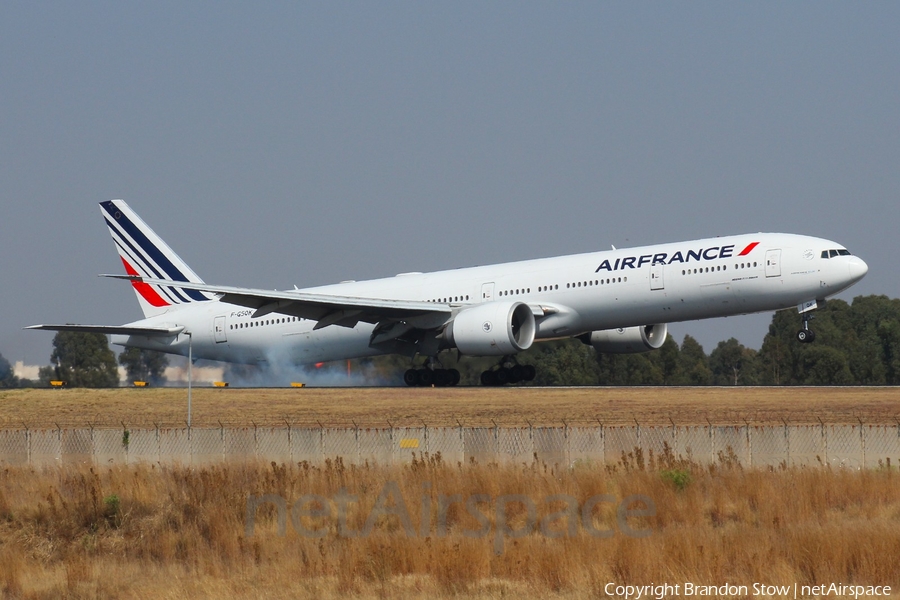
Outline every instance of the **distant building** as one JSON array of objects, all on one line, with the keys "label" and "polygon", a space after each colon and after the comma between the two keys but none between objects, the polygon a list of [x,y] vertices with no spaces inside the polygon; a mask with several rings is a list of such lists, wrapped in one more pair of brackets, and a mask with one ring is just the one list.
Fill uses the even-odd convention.
[{"label": "distant building", "polygon": [[[215,381],[222,381],[224,374],[224,367],[202,367],[194,366],[192,370],[192,379],[195,384],[211,384]],[[187,384],[187,370],[186,366],[170,366],[166,368],[164,374],[168,385],[180,386]],[[15,376],[21,379],[38,380],[40,365],[25,365],[23,361],[16,361],[13,367],[13,372]],[[125,385],[130,385],[125,369],[121,365],[118,369],[120,384]]]}]

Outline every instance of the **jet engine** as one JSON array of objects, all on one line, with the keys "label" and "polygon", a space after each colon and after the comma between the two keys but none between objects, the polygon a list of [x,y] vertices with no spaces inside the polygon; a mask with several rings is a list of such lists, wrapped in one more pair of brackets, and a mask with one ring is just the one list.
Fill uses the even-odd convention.
[{"label": "jet engine", "polygon": [[596,331],[579,336],[583,342],[593,346],[597,352],[617,354],[638,353],[659,349],[665,341],[667,334],[667,323],[642,326]]},{"label": "jet engine", "polygon": [[474,306],[463,310],[449,323],[444,332],[444,339],[450,344],[458,348],[461,353],[474,356],[504,356],[526,350],[531,346],[534,340],[536,329],[535,319],[531,308],[526,304],[519,302],[498,302],[494,301]]}]

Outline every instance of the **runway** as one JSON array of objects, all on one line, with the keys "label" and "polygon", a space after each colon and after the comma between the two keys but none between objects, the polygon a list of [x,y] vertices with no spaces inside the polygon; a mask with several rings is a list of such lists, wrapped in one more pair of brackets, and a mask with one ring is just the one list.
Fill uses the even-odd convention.
[{"label": "runway", "polygon": [[[194,388],[192,396],[192,426],[235,426],[305,424],[335,427],[374,426],[557,426],[567,424],[640,425],[853,424],[897,424],[900,413],[900,389],[891,387],[669,387],[623,388],[601,387],[553,388],[521,387],[493,388],[358,388]],[[118,427],[183,426],[187,419],[187,390],[182,388],[122,389],[14,390],[0,392],[0,428],[112,426]]]}]

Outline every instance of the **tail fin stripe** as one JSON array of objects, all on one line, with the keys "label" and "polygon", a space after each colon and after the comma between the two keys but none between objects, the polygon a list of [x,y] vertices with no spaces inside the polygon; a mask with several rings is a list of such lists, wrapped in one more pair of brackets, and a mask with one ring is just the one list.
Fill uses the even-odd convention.
[{"label": "tail fin stripe", "polygon": [[[145,255],[152,259],[165,273],[168,279],[187,282],[187,278],[146,236],[141,230],[134,225],[128,217],[120,212],[115,213],[117,214],[112,214],[114,220],[113,224],[119,227],[144,251]],[[108,207],[106,212],[113,213]]]},{"label": "tail fin stripe", "polygon": [[[164,299],[149,285],[145,283],[137,281],[132,281],[132,285],[137,292],[153,307],[163,307],[171,305]],[[122,259],[126,272],[130,275],[139,275],[137,271],[123,258]]]},{"label": "tail fin stripe", "polygon": [[113,234],[113,239],[120,250],[127,254],[132,261],[147,272],[152,274],[159,279],[166,279],[167,277],[150,261],[124,236],[108,221],[107,222]]},{"label": "tail fin stripe", "polygon": [[[132,263],[138,265],[146,272],[152,273],[157,278],[162,279],[166,278],[154,264],[150,261],[124,236],[107,220],[107,222],[113,235],[113,241],[122,253],[128,257]],[[189,303],[190,301],[173,288],[156,287],[160,291],[168,297],[169,303],[174,304]],[[135,276],[141,273],[135,272]]]},{"label": "tail fin stripe", "polygon": [[[116,231],[124,241],[126,233],[143,252],[141,253],[129,243],[133,251],[140,253],[142,257],[151,259],[166,275],[162,276],[157,272],[157,277],[179,281],[188,282],[188,279],[126,216],[120,212],[111,210],[112,206],[108,207],[104,206],[105,210],[112,215],[114,219],[118,216],[117,220],[112,221],[105,219],[112,231]],[[196,301],[205,301],[209,299],[201,293],[194,290],[183,291],[192,299]],[[184,298],[185,303],[191,301]],[[144,260],[149,265],[151,261]]]},{"label": "tail fin stripe", "polygon": [[[166,278],[151,261],[147,260],[145,256],[124,236],[107,221],[113,234],[113,241],[123,254],[124,254],[130,259],[132,263],[139,266],[146,272],[152,273],[157,278],[162,279]],[[167,289],[158,286],[158,289],[166,295],[171,303],[176,304],[187,303],[191,301],[182,296],[172,288]],[[136,272],[137,275],[141,274]]]}]

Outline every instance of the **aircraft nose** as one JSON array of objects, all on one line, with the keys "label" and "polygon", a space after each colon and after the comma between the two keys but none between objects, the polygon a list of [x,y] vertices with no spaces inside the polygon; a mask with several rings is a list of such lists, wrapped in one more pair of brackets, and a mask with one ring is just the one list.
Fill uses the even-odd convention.
[{"label": "aircraft nose", "polygon": [[867,264],[861,259],[853,255],[848,262],[849,273],[851,281],[856,282],[862,279],[866,274],[868,270]]}]

